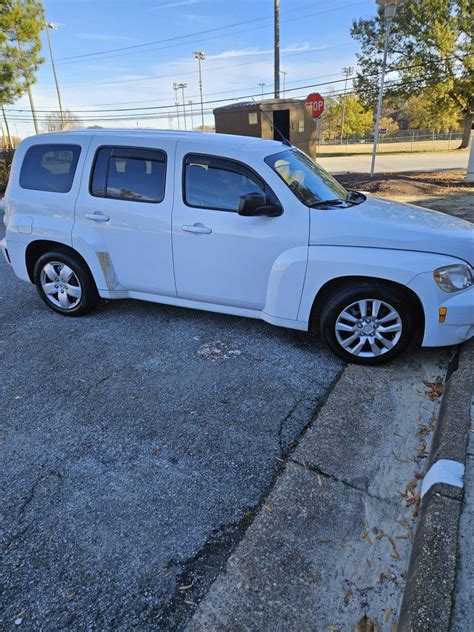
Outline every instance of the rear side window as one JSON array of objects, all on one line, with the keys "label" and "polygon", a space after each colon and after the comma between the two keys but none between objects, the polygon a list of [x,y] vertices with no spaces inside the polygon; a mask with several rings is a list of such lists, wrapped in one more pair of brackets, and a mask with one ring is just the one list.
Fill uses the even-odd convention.
[{"label": "rear side window", "polygon": [[90,192],[92,196],[152,203],[160,202],[164,199],[166,168],[166,156],[164,152],[157,150],[121,147],[102,147],[97,152],[91,177]]},{"label": "rear side window", "polygon": [[184,167],[184,201],[189,206],[214,210],[237,211],[240,196],[252,193],[265,193],[269,204],[277,201],[275,195],[249,168],[235,161],[222,158],[195,154],[186,156]]},{"label": "rear side window", "polygon": [[19,183],[22,188],[27,189],[52,192],[67,193],[71,189],[81,149],[79,145],[59,144],[43,144],[30,147],[26,153],[21,167]]}]

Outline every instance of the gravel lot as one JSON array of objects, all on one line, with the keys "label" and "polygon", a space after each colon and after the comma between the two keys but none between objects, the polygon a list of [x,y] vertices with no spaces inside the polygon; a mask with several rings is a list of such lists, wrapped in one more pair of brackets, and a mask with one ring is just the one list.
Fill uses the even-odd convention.
[{"label": "gravel lot", "polygon": [[104,303],[96,314],[77,320],[54,315],[39,301],[34,287],[17,280],[3,260],[0,264],[1,343],[1,430],[2,546],[0,620],[5,630],[114,629],[179,628],[219,571],[279,472],[278,456],[285,453],[310,421],[342,369],[342,363],[306,334],[271,327],[263,322],[131,301]]}]

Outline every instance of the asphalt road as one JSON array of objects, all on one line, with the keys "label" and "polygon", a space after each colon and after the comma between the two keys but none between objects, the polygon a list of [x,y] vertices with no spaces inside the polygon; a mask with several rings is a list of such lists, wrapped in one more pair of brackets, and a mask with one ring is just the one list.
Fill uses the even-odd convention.
[{"label": "asphalt road", "polygon": [[216,576],[278,474],[278,455],[284,454],[309,422],[342,368],[342,363],[306,334],[271,327],[263,322],[132,301],[104,302],[98,312],[85,318],[69,319],[50,312],[38,298],[34,287],[17,280],[3,259],[0,263],[1,358],[1,422],[0,445],[2,465],[0,472],[3,557],[0,573],[0,628],[30,630],[179,629]]},{"label": "asphalt road", "polygon": [[[449,152],[433,152],[386,154],[379,154],[376,159],[376,173],[391,173],[407,171],[432,171],[452,169],[467,169],[468,151]],[[331,173],[370,173],[371,155],[337,156],[316,158],[319,164]]]}]

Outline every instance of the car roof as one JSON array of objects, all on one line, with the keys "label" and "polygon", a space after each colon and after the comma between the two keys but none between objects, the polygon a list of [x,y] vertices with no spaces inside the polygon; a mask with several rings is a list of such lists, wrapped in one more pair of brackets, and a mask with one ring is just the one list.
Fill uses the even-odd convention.
[{"label": "car roof", "polygon": [[109,142],[113,142],[111,136],[120,137],[121,142],[125,139],[130,138],[130,142],[136,142],[140,139],[148,139],[153,138],[180,141],[190,141],[211,147],[214,149],[220,146],[226,147],[226,149],[251,150],[273,153],[289,147],[284,142],[264,139],[257,137],[193,131],[130,128],[113,128],[93,129],[85,129],[47,133],[28,138],[31,142],[35,139],[42,142],[47,139],[54,141],[65,140],[80,136],[100,136],[107,137]]}]

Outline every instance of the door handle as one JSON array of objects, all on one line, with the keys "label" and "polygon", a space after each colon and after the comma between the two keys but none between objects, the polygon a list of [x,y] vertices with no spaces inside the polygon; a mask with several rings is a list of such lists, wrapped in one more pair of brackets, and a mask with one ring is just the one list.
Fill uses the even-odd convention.
[{"label": "door handle", "polygon": [[95,212],[93,213],[85,213],[85,217],[92,220],[99,221],[108,221],[110,218],[106,215],[101,212]]},{"label": "door handle", "polygon": [[183,231],[188,232],[200,234],[208,234],[212,233],[212,229],[200,223],[196,223],[193,225],[183,225],[182,228]]}]

